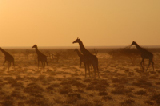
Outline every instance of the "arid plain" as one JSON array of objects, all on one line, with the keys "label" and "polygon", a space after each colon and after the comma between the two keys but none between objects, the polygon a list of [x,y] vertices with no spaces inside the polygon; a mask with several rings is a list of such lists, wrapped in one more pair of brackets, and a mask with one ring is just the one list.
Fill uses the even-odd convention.
[{"label": "arid plain", "polygon": [[[15,67],[11,66],[8,72],[7,67],[7,61],[3,67],[4,55],[0,52],[0,105],[5,106],[69,106],[148,106],[153,105],[157,106],[160,105],[160,49],[153,49],[149,50],[154,54],[153,60],[155,64],[155,70],[153,71],[151,65],[148,71],[143,71],[140,67],[140,63],[141,59],[140,55],[136,50],[120,49],[98,49],[97,56],[99,63],[100,78],[95,79],[92,75],[93,75],[93,70],[91,70],[91,76],[86,78],[85,77],[84,65],[82,63],[82,67],[79,66],[79,59],[78,55],[74,51],[74,49],[38,49],[43,53],[48,56],[48,65],[43,69],[40,63],[40,67],[38,70],[37,63],[37,56],[34,49],[9,49],[5,51],[10,52],[15,59]],[[56,61],[56,57],[50,55],[52,54],[56,54],[56,52],[61,54],[58,62]],[[145,60],[145,70],[148,64],[148,60]],[[89,52],[94,52],[91,48]]]}]

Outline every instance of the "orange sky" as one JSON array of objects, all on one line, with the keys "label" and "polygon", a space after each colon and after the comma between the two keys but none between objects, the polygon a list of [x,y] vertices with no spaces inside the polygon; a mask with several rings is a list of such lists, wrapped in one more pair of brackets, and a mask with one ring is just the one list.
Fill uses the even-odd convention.
[{"label": "orange sky", "polygon": [[72,45],[72,41],[79,37],[83,41],[86,46],[90,46],[125,45],[129,45],[134,40],[141,45],[160,45],[160,0],[0,0],[0,46],[31,46],[34,44],[41,46],[75,46],[76,44]]}]

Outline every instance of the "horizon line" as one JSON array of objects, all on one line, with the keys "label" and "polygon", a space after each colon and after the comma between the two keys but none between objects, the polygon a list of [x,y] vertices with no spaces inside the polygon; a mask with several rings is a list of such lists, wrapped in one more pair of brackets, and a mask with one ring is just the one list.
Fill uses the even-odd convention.
[{"label": "horizon line", "polygon": [[[86,48],[91,49],[112,49],[123,48],[128,46],[130,45],[110,45],[106,46],[85,46]],[[39,49],[74,49],[79,48],[79,46],[38,46]],[[32,49],[32,46],[1,46],[2,48],[9,49]],[[160,45],[141,45],[142,47],[151,48],[160,48]]]}]

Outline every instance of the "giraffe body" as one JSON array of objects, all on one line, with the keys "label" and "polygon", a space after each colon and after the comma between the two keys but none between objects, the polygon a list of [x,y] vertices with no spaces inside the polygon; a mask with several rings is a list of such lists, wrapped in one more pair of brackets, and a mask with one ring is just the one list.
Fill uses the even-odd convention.
[{"label": "giraffe body", "polygon": [[149,61],[148,66],[146,71],[147,71],[151,63],[152,63],[152,67],[154,71],[154,65],[153,58],[153,54],[147,50],[141,47],[134,41],[133,40],[132,45],[135,45],[137,50],[139,50],[141,54],[142,61],[140,63],[141,66],[144,71],[144,59],[148,59]]},{"label": "giraffe body", "polygon": [[90,77],[90,71],[89,66],[92,65],[94,70],[95,76],[96,78],[96,73],[98,73],[98,77],[101,77],[99,75],[98,62],[98,58],[94,55],[91,53],[86,49],[85,48],[82,41],[78,38],[76,40],[71,43],[75,44],[73,43],[79,43],[80,47],[80,51],[82,52],[84,56],[84,59],[85,63],[84,61],[85,69],[85,78],[86,76],[86,70],[88,69],[89,75]]},{"label": "giraffe body", "polygon": [[14,67],[14,60],[13,56],[4,50],[5,49],[0,48],[1,51],[4,55],[4,59],[3,66],[7,60],[8,64],[8,71],[9,69],[10,65],[11,67],[11,63],[12,63]]},{"label": "giraffe body", "polygon": [[42,53],[38,50],[37,45],[34,45],[31,47],[36,49],[36,52],[38,60],[38,69],[39,67],[39,62],[43,63],[42,64],[43,69],[45,67],[45,63],[47,63],[48,66],[47,57],[47,56]]},{"label": "giraffe body", "polygon": [[80,58],[80,68],[81,66],[82,61],[84,64],[85,60],[84,55],[80,53],[78,49],[75,49],[75,51],[78,55]]}]

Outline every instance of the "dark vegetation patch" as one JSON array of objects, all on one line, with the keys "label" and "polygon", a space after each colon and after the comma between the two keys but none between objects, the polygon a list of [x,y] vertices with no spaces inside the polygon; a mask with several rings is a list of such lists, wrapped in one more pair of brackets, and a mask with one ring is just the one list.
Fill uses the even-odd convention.
[{"label": "dark vegetation patch", "polygon": [[2,103],[1,101],[1,105],[4,106],[13,106],[14,104],[13,98],[12,97],[8,95],[9,96],[4,96],[3,101]]},{"label": "dark vegetation patch", "polygon": [[128,83],[128,82],[127,78],[122,77],[120,78],[112,78],[112,82],[115,83],[119,83],[123,84]]},{"label": "dark vegetation patch", "polygon": [[23,89],[24,88],[24,84],[21,82],[16,82],[18,81],[12,83],[12,87],[15,87],[19,89]]},{"label": "dark vegetation patch", "polygon": [[151,100],[155,101],[159,106],[160,104],[160,94],[156,94],[156,93],[152,95]]},{"label": "dark vegetation patch", "polygon": [[126,100],[125,101],[120,103],[121,105],[122,106],[130,106],[134,103],[136,102],[132,99],[128,99]]},{"label": "dark vegetation patch", "polygon": [[81,98],[81,95],[79,94],[73,93],[69,93],[71,94],[68,94],[66,101],[66,103],[73,104],[79,99]]},{"label": "dark vegetation patch", "polygon": [[20,91],[14,90],[13,89],[11,96],[11,97],[23,100],[27,98],[22,94],[21,93]]},{"label": "dark vegetation patch", "polygon": [[67,94],[72,93],[72,89],[70,85],[65,85],[60,88],[59,89],[59,93],[62,94]]},{"label": "dark vegetation patch", "polygon": [[152,82],[145,81],[147,80],[145,79],[138,79],[137,81],[132,83],[132,85],[142,87],[148,87],[152,86]]},{"label": "dark vegetation patch", "polygon": [[153,106],[154,104],[154,102],[150,100],[148,100],[144,102],[148,105],[149,105]]},{"label": "dark vegetation patch", "polygon": [[140,95],[146,95],[148,93],[144,90],[140,90],[136,92],[135,93],[135,94]]},{"label": "dark vegetation patch", "polygon": [[102,99],[103,100],[106,102],[110,100],[114,100],[113,99],[111,96],[107,95],[108,96],[103,96]]},{"label": "dark vegetation patch", "polygon": [[128,89],[123,86],[118,86],[113,90],[110,92],[113,94],[127,94],[132,92],[132,89]]},{"label": "dark vegetation patch", "polygon": [[[31,106],[51,106],[48,101],[47,99],[43,98],[36,97],[32,97],[30,98],[26,101],[26,105],[27,104]],[[53,104],[52,103],[52,105],[53,105]]]},{"label": "dark vegetation patch", "polygon": [[98,79],[100,80],[94,80],[88,84],[88,87],[87,85],[86,90],[94,90],[105,91],[106,89],[109,85],[107,81],[108,80],[102,79]]},{"label": "dark vegetation patch", "polygon": [[60,83],[60,85],[68,85],[75,86],[79,88],[83,88],[87,86],[81,82],[76,80],[77,79],[67,79],[69,80],[65,80]]},{"label": "dark vegetation patch", "polygon": [[160,82],[156,82],[156,85],[160,85]]},{"label": "dark vegetation patch", "polygon": [[24,92],[34,96],[42,96],[42,94],[44,91],[44,89],[35,83],[30,83],[30,85],[29,83],[25,89],[24,87]]},{"label": "dark vegetation patch", "polygon": [[105,91],[100,91],[99,94],[101,96],[105,96],[109,94]]}]

